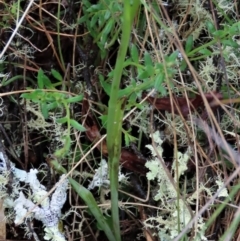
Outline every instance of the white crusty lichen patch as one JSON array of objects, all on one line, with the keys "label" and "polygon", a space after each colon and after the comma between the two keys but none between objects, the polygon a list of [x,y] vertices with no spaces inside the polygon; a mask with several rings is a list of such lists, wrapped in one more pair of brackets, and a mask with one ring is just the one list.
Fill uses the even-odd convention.
[{"label": "white crusty lichen patch", "polygon": [[[172,180],[169,179],[169,175],[167,175],[166,170],[159,159],[160,158],[162,159],[163,150],[162,147],[163,140],[161,140],[159,130],[151,136],[152,137],[156,147],[155,148],[151,145],[147,145],[147,148],[151,150],[152,157],[148,162],[147,160],[146,167],[150,170],[147,174],[147,178],[152,181],[156,179],[157,184],[153,191],[154,200],[159,202],[159,204],[163,210],[158,212],[157,216],[148,218],[144,223],[146,227],[157,228],[158,232],[158,235],[161,240],[171,240],[177,236],[179,232],[179,227],[181,231],[188,223],[191,220],[195,210],[190,210],[187,200],[185,202],[181,199],[178,200],[179,196],[177,190],[179,191],[181,196],[185,195],[181,191],[177,184],[179,179],[184,173],[187,169],[187,164],[190,157],[190,151],[188,150],[184,153],[178,151],[171,168],[169,172],[170,175],[173,176]],[[207,240],[204,235],[205,227],[200,217],[196,228],[194,229],[199,231],[196,233],[195,240]],[[191,205],[195,200],[195,196],[191,201]]]},{"label": "white crusty lichen patch", "polygon": [[[89,190],[93,189],[96,187],[102,187],[108,189],[110,185],[109,174],[108,169],[108,165],[105,159],[102,159],[99,165],[99,168],[95,170],[95,174],[94,174],[93,178],[88,187]],[[121,172],[119,168],[118,180],[120,183],[124,183],[127,182],[128,177],[121,173]]]},{"label": "white crusty lichen patch", "polygon": [[[20,224],[21,222],[23,226],[27,226],[26,223],[27,220],[37,219],[43,223],[45,233],[44,240],[60,241],[64,241],[66,240],[63,234],[59,230],[58,226],[61,216],[61,210],[66,200],[67,193],[68,181],[65,177],[65,175],[62,175],[53,194],[49,197],[45,186],[41,184],[37,177],[38,170],[32,169],[28,172],[15,168],[14,164],[9,161],[3,149],[2,142],[0,148],[0,180],[2,181],[0,187],[0,195],[3,200],[4,198],[4,206],[10,210],[11,216],[8,215],[8,218],[14,220],[15,224]],[[11,184],[11,191],[10,193],[7,187],[9,181]],[[20,181],[24,186],[20,186]]]}]

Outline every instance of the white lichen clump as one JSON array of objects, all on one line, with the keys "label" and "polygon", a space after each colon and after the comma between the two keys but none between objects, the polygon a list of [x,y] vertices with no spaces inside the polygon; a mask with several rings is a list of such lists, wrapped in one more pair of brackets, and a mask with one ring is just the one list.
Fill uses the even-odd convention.
[{"label": "white lichen clump", "polygon": [[[15,211],[13,213],[9,218],[14,220],[15,224],[21,224],[26,225],[26,220],[36,219],[42,222],[44,226],[45,235],[44,240],[61,241],[65,241],[65,237],[59,230],[58,226],[61,216],[61,210],[66,200],[67,193],[68,181],[65,177],[65,175],[62,175],[56,189],[50,197],[49,197],[45,187],[39,181],[37,177],[38,170],[32,169],[28,172],[15,168],[14,164],[10,162],[2,148],[0,148],[0,178],[1,182],[0,189],[0,194],[1,198],[4,198],[4,206]],[[12,189],[10,194],[6,185],[11,182]],[[25,187],[20,186],[20,182],[25,184]],[[8,177],[12,175],[11,179]],[[8,165],[10,165],[10,170],[8,166]],[[23,193],[27,193],[27,196]]]},{"label": "white lichen clump", "polygon": [[[182,230],[188,223],[192,218],[191,213],[194,213],[194,210],[190,210],[190,208],[187,202],[181,199],[177,200],[179,196],[177,192],[182,192],[178,186],[178,180],[184,173],[187,169],[187,164],[190,157],[190,150],[188,150],[184,153],[178,152],[174,159],[171,169],[168,175],[166,171],[167,167],[162,165],[163,161],[162,157],[163,151],[162,146],[163,140],[161,140],[159,130],[151,136],[156,146],[148,145],[146,146],[151,150],[152,158],[146,163],[146,167],[150,170],[147,174],[148,180],[157,180],[157,185],[154,196],[154,200],[159,202],[159,203],[164,210],[163,212],[159,212],[157,216],[148,218],[145,222],[145,227],[158,228],[158,235],[161,240],[170,240],[176,237],[179,232],[178,227]],[[205,227],[200,217],[197,226],[199,236],[196,235],[196,240],[207,240],[203,234]],[[173,175],[172,180],[168,177]],[[194,198],[189,202],[193,203]],[[183,193],[179,194],[183,196]]]},{"label": "white lichen clump", "polygon": [[[88,187],[89,190],[93,189],[96,187],[102,187],[108,189],[110,185],[109,174],[108,169],[108,165],[105,159],[102,159],[99,165],[99,168],[95,170],[95,173],[91,182]],[[119,170],[118,179],[120,183],[124,183],[127,182],[128,177],[121,173],[120,168]]]}]

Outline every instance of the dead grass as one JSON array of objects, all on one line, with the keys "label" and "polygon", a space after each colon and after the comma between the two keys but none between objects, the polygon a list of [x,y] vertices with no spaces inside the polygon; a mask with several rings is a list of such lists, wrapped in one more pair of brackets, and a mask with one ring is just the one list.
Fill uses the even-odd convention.
[{"label": "dead grass", "polygon": [[[239,182],[239,83],[239,49],[224,48],[220,40],[209,48],[214,55],[198,60],[187,56],[185,50],[186,38],[192,34],[194,38],[194,48],[205,44],[211,38],[206,27],[206,21],[210,20],[220,29],[225,22],[225,17],[221,15],[212,1],[201,1],[201,10],[199,4],[180,3],[180,1],[170,2],[165,5],[156,0],[156,6],[148,2],[141,10],[140,18],[145,18],[145,26],[139,30],[136,23],[133,28],[132,41],[139,49],[139,58],[143,62],[144,52],[149,52],[154,63],[163,63],[165,71],[165,79],[162,84],[166,94],[164,98],[152,88],[143,93],[137,92],[141,110],[137,106],[125,112],[124,127],[137,141],[130,146],[123,142],[121,162],[125,173],[129,176],[129,184],[121,186],[119,203],[122,240],[205,240],[197,237],[199,231],[198,220],[202,217],[202,223],[207,224],[204,235],[207,240],[219,240],[227,230],[234,231],[226,237],[222,240],[240,240],[240,230],[236,222],[235,229],[231,227],[238,215],[239,192],[229,200],[211,223],[207,222],[223,202],[225,197],[220,194],[225,186],[228,196]],[[45,121],[53,126],[40,129],[28,126],[29,121],[38,117],[27,109],[27,102],[22,100],[20,94],[26,92],[30,88],[37,88],[37,72],[41,67],[48,74],[52,68],[56,70],[65,78],[57,88],[72,95],[85,93],[84,102],[71,105],[71,116],[88,128],[85,133],[71,132],[71,150],[67,156],[59,160],[71,173],[78,182],[87,187],[101,159],[107,157],[105,130],[99,118],[107,114],[108,97],[100,83],[98,73],[106,77],[114,66],[118,44],[117,40],[109,50],[106,57],[101,59],[99,49],[85,24],[77,25],[77,20],[83,16],[82,4],[63,0],[60,5],[61,10],[60,19],[57,18],[58,1],[40,1],[39,3],[22,1],[19,16],[24,18],[21,24],[16,25],[17,12],[13,8],[18,3],[11,1],[0,1],[0,43],[1,53],[0,74],[6,74],[2,78],[1,94],[4,104],[1,124],[7,133],[2,135],[12,162],[28,171],[32,167],[38,168],[44,163],[49,164],[54,157],[53,153],[60,146],[56,131],[51,130],[54,125],[52,118]],[[83,202],[70,187],[68,199],[63,211],[68,213],[62,224],[62,228],[68,240],[107,240],[103,233],[99,230],[96,223]],[[161,133],[163,154],[156,154],[178,195],[173,199],[153,200],[160,186],[156,179],[150,182],[146,177],[147,169],[144,164],[153,157],[145,146],[149,144],[155,145],[149,136],[157,130]],[[179,234],[169,239],[170,228],[157,220],[160,216],[166,223],[174,210],[166,210],[167,204],[180,199],[191,214],[191,222],[179,227]],[[186,172],[177,181],[173,178],[176,173],[171,169],[178,152],[185,153],[187,149],[191,150]],[[172,76],[168,76],[166,57],[176,50],[181,54],[179,61],[183,57],[188,67],[182,71],[176,65],[175,72]],[[106,217],[110,209],[110,197],[108,188],[93,189],[94,195]],[[24,239],[24,231],[10,222],[7,228],[6,238],[12,240]],[[222,7],[235,22],[239,21],[238,6],[237,0],[226,8]],[[128,86],[130,81],[128,77],[137,78],[136,69],[128,68],[122,83],[122,88]],[[39,224],[33,221],[32,226],[42,240],[43,230]],[[50,177],[43,180],[44,184],[54,185],[56,181],[54,172]],[[65,127],[61,126],[58,131],[63,132]],[[7,83],[16,76],[21,77]],[[216,181],[223,182],[219,187]],[[237,35],[234,41],[240,41]],[[15,29],[15,36],[10,39]],[[187,198],[192,198],[190,203]],[[30,10],[26,11],[28,5]]]}]

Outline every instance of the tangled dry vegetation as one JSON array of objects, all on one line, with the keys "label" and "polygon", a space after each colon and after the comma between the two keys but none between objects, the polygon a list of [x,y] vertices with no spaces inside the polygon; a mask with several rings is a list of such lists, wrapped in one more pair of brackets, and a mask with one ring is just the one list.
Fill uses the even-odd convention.
[{"label": "tangled dry vegetation", "polygon": [[[119,210],[119,227],[115,227],[110,201],[115,195],[109,190],[113,178],[109,174],[109,143],[105,140],[110,120],[108,107],[111,100],[111,88],[116,74],[119,46],[124,44],[122,29],[126,1],[100,0],[27,1],[23,0],[0,1],[0,24],[1,138],[6,149],[0,148],[0,158],[3,163],[7,154],[11,164],[1,164],[0,187],[1,221],[0,240],[118,240],[176,241],[181,240],[240,240],[239,217],[240,126],[239,117],[240,35],[239,0],[197,0],[141,1],[131,27],[131,33],[119,90],[117,94],[124,115],[119,137],[121,142],[119,171],[115,172],[119,180],[118,206]],[[36,220],[36,216],[29,214],[34,211],[27,208],[20,225],[16,225],[16,213],[13,205],[24,194],[33,203],[44,209],[40,193],[36,199],[36,193],[26,180],[14,172],[11,178],[14,168],[30,173],[35,168],[38,172],[36,177],[39,188],[51,196],[62,172],[66,172],[69,182],[67,198],[55,231],[46,231],[46,223]],[[8,199],[12,200],[13,206],[6,204]],[[130,6],[139,0],[130,0]]]}]

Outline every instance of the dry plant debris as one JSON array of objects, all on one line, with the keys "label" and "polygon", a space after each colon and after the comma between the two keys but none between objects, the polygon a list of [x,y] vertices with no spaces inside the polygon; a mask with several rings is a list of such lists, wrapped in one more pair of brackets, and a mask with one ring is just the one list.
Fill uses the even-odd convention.
[{"label": "dry plant debris", "polygon": [[[0,130],[1,134],[0,153],[0,239],[5,240],[118,240],[146,240],[150,241],[189,240],[240,240],[239,217],[239,184],[240,92],[239,88],[240,64],[240,2],[235,0],[191,0],[150,1],[146,0],[116,1],[112,0],[52,1],[0,0]],[[109,143],[106,139],[110,118],[109,111],[112,89],[118,68],[116,64],[123,44],[127,47],[119,89],[116,93],[123,115],[119,141],[122,137],[119,161],[120,165],[115,173],[119,180],[118,186],[119,230],[121,238],[117,233],[112,218],[111,200],[114,195],[111,191],[111,168]],[[131,27],[130,42],[124,43],[122,22],[127,11],[125,5],[138,7]],[[53,189],[61,179],[60,172],[66,171],[66,179],[59,188]],[[58,201],[58,208],[51,207],[53,200]],[[15,225],[14,221],[24,221],[24,225]],[[76,187],[81,189],[85,196],[79,195]],[[58,164],[60,168],[53,169],[53,162]],[[12,206],[5,204],[11,199]],[[45,218],[47,212],[52,219]],[[29,181],[27,175],[35,178]],[[71,184],[67,191],[68,180]],[[45,201],[40,200],[46,195]]]}]

